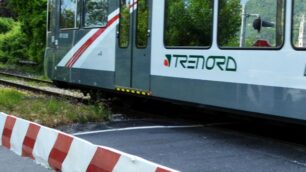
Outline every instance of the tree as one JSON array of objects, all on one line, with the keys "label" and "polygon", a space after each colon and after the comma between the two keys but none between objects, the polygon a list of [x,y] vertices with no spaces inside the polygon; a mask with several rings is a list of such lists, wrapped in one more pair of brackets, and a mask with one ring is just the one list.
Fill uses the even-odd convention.
[{"label": "tree", "polygon": [[[276,26],[271,28],[263,28],[259,35],[257,31],[256,32],[250,24],[246,29],[246,34],[248,39],[247,42],[249,42],[249,46],[253,46],[251,45],[255,42],[253,41],[258,39],[258,38],[268,40],[268,41],[273,47],[280,46],[283,41],[282,37],[280,38],[276,36],[278,36],[283,35],[284,17],[284,0],[250,0],[246,3],[247,13],[252,14],[256,14],[260,15],[261,19],[265,21],[271,22],[276,24]],[[252,23],[255,18],[253,17],[249,17],[247,22]]]},{"label": "tree", "polygon": [[15,0],[10,0],[6,3],[8,3],[8,7],[12,10],[18,15],[18,19],[21,23],[21,31],[25,34],[25,38],[27,43],[26,52],[28,59],[33,60],[41,64],[43,60],[44,54],[46,34],[46,18],[47,0],[29,0],[25,1]]},{"label": "tree", "polygon": [[139,47],[146,47],[147,43],[147,39],[148,21],[148,12],[147,1],[145,0],[138,0],[137,18],[137,32],[136,37],[137,35],[136,41],[137,39],[136,45]]},{"label": "tree", "polygon": [[211,44],[212,30],[212,1],[194,0],[170,0],[166,1],[165,36],[165,44],[168,46],[208,46]]},{"label": "tree", "polygon": [[218,44],[221,46],[238,46],[239,44],[239,36],[237,36],[237,32],[238,34],[240,29],[241,23],[241,9],[240,0],[221,0],[219,6],[221,7],[219,12],[218,23]]},{"label": "tree", "polygon": [[8,7],[7,9],[7,0],[0,0],[0,17],[16,17]]},{"label": "tree", "polygon": [[86,6],[85,24],[85,26],[104,26],[107,22],[107,14],[108,4],[103,0],[98,0],[100,1],[94,0],[88,0],[85,2]]},{"label": "tree", "polygon": [[[197,0],[170,0],[166,1],[165,44],[168,46],[210,46],[212,41],[212,28],[214,22],[213,19],[213,1]],[[219,43],[222,45],[230,43],[234,39],[236,38],[236,34],[240,27],[240,18],[241,8],[239,0],[221,0],[220,5],[221,9],[220,9],[218,25],[219,26],[218,33]]]},{"label": "tree", "polygon": [[120,47],[124,48],[128,47],[129,43],[130,24],[130,15],[129,10],[130,12],[129,4],[127,4],[126,5],[125,0],[121,0],[120,11],[120,19],[119,28],[120,36],[119,41]]}]

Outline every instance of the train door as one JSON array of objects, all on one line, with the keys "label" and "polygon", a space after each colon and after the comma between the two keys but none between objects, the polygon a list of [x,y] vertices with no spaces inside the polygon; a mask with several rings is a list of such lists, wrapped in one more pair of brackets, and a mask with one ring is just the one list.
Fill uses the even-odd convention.
[{"label": "train door", "polygon": [[51,48],[55,48],[55,36],[57,35],[58,29],[56,26],[57,22],[57,9],[58,5],[56,0],[49,0],[48,3],[48,26],[47,30],[48,38],[48,47]]},{"label": "train door", "polygon": [[59,5],[59,1],[55,0],[48,0],[48,9],[47,38],[47,44],[45,52],[45,57],[44,61],[45,69],[44,67],[46,75],[51,78],[53,77],[54,67],[56,64],[56,60],[55,62],[56,56],[56,54],[58,46],[58,41],[57,43],[59,30],[58,24],[57,24],[59,19],[58,18]]},{"label": "train door", "polygon": [[115,85],[118,87],[122,87],[133,88],[147,91],[150,90],[150,49],[151,47],[150,42],[150,37],[152,0],[120,0],[120,23],[119,21],[117,40],[118,40],[116,56],[116,68]]}]

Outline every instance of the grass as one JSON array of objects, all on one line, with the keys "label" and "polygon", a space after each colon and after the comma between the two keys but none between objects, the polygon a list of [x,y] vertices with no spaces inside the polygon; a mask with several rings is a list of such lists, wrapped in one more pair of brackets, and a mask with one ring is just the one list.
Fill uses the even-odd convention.
[{"label": "grass", "polygon": [[20,93],[16,91],[4,89],[1,89],[0,92],[0,105],[6,107],[6,109],[11,111],[11,109],[12,111],[15,105],[20,103],[22,100],[24,96]]},{"label": "grass", "polygon": [[109,116],[110,112],[103,104],[87,105],[80,103],[72,103],[66,100],[61,100],[56,98],[33,95],[30,93],[23,92],[12,89],[4,88],[0,88],[0,111],[8,114],[13,115],[51,127],[56,127],[61,125],[65,125],[75,123],[99,122],[107,120]]},{"label": "grass", "polygon": [[35,66],[21,65],[10,63],[4,63],[0,62],[0,69],[3,69],[17,71],[24,73],[35,75],[37,76],[37,79],[48,80],[48,79],[44,74],[44,72],[40,66]]}]

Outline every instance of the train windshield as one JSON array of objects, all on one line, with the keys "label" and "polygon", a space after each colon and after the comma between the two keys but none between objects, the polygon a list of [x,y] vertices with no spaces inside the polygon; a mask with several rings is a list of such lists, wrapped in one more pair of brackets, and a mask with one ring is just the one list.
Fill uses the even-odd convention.
[{"label": "train windshield", "polygon": [[279,48],[282,46],[284,39],[284,12],[285,0],[226,0],[220,0],[220,7],[218,16],[219,20],[218,27],[218,45],[223,48]]}]

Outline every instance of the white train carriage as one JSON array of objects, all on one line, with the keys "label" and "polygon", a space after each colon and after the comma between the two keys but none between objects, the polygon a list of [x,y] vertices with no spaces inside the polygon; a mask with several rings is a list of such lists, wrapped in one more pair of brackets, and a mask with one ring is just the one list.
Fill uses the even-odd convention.
[{"label": "white train carriage", "polygon": [[221,108],[252,112],[273,116],[302,120],[306,120],[306,50],[305,25],[306,1],[299,0],[150,0],[49,0],[48,7],[48,40],[45,59],[46,71],[49,77],[57,83],[83,88],[112,90],[132,94],[136,94]]}]

